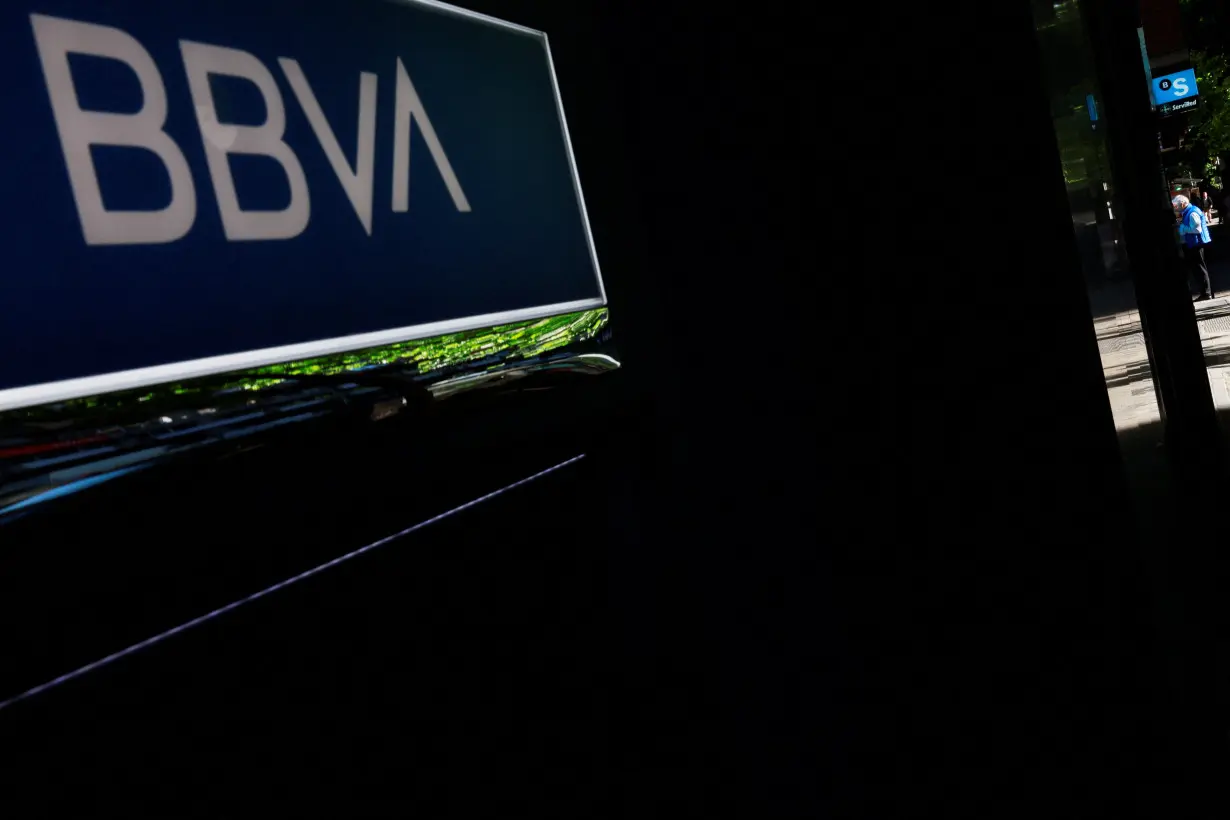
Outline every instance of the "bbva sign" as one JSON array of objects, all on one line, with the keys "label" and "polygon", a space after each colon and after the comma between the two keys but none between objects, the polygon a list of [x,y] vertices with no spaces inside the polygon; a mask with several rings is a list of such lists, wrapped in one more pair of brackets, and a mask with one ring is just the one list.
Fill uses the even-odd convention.
[{"label": "bbva sign", "polygon": [[[176,242],[191,231],[198,211],[195,184],[182,149],[164,129],[169,105],[161,72],[145,46],[120,28],[32,13],[31,25],[84,238],[88,245],[138,245]],[[250,52],[218,45],[180,40],[179,48],[195,111],[197,123],[226,238],[230,241],[290,240],[305,231],[311,217],[311,195],[303,167],[291,146],[285,141],[286,107],[271,68]],[[310,82],[295,58],[281,57],[276,60],[365,232],[370,236],[372,227],[378,75],[360,72],[357,141],[351,163],[317,100]],[[394,134],[391,208],[394,213],[408,211],[411,123],[416,122],[458,212],[470,212],[471,206],[401,58],[395,64]],[[170,180],[170,201],[162,209],[143,211],[109,209],[105,204],[91,152],[93,145],[143,148],[159,158]],[[120,61],[136,75],[143,97],[142,107],[133,114],[82,109],[74,84],[69,54],[86,55]],[[240,204],[228,159],[229,154],[259,155],[277,161],[289,182],[290,202],[280,210],[245,210]],[[209,79],[214,74],[247,80],[259,91],[268,114],[258,126],[219,123]]]}]

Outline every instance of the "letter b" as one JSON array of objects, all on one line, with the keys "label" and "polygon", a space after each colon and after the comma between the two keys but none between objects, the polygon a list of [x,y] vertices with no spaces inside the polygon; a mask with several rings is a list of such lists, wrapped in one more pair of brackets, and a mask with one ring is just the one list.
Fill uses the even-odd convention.
[{"label": "letter b", "polygon": [[[290,239],[302,233],[310,220],[310,200],[306,177],[297,156],[283,138],[286,124],[285,108],[274,77],[259,59],[245,51],[189,41],[179,42],[226,237],[231,241]],[[231,153],[264,156],[275,160],[281,165],[289,183],[290,203],[281,211],[244,211],[240,207],[228,159]],[[219,123],[209,82],[210,74],[238,77],[253,83],[263,97],[267,114],[266,121],[260,126],[244,126]]]},{"label": "letter b", "polygon": [[[92,245],[145,244],[168,243],[180,239],[192,228],[196,213],[195,191],[188,164],[174,140],[163,129],[167,114],[167,98],[162,79],[151,56],[135,38],[116,28],[33,14],[31,22],[58,133],[86,243]],[[154,153],[164,164],[170,178],[171,202],[158,211],[118,211],[105,208],[90,148],[93,144],[142,148]],[[113,59],[126,64],[137,76],[143,96],[142,108],[133,115],[81,110],[68,61],[69,52]]]}]

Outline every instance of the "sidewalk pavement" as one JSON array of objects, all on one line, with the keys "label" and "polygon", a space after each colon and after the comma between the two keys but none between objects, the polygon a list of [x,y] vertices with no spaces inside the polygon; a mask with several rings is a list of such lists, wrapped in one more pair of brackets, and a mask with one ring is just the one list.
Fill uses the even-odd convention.
[{"label": "sidewalk pavement", "polygon": [[[1122,430],[1161,421],[1138,311],[1130,310],[1094,319],[1095,328],[1113,413],[1117,429]],[[1214,403],[1218,410],[1230,409],[1230,297],[1220,297],[1194,305],[1208,371]]]}]

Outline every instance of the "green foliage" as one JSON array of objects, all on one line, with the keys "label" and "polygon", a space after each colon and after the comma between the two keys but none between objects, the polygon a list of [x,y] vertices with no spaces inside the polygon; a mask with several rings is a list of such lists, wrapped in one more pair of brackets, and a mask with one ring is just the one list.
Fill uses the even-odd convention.
[{"label": "green foliage", "polygon": [[154,408],[167,409],[207,397],[217,396],[219,390],[256,391],[267,389],[297,375],[332,375],[395,364],[425,373],[456,365],[480,361],[496,353],[529,358],[595,337],[609,323],[609,309],[593,310],[392,344],[307,360],[291,362],[234,373],[232,377],[217,377],[189,382],[161,385],[156,388],[107,394],[0,413],[0,424],[42,421],[61,418],[85,411],[114,412],[140,407],[146,415],[156,415]]},{"label": "green foliage", "polygon": [[1191,136],[1202,143],[1210,157],[1230,153],[1230,62],[1225,54],[1199,51],[1192,53],[1192,59],[1195,67],[1201,102],[1200,106],[1193,115]]},{"label": "green foliage", "polygon": [[524,322],[394,344],[326,357],[276,365],[258,369],[251,375],[258,377],[272,378],[302,374],[336,374],[368,367],[401,363],[414,366],[423,373],[509,351],[524,357],[534,356],[594,336],[609,319],[609,309],[602,309],[562,315],[529,322]]}]

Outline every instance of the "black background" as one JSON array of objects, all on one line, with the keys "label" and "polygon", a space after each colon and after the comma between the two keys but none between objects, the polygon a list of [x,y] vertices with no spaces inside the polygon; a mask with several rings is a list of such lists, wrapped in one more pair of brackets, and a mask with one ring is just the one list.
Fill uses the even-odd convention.
[{"label": "black background", "polygon": [[[764,816],[997,816],[1012,810],[1067,817],[1125,816],[1160,779],[1156,762],[1177,747],[1158,740],[1135,535],[1025,4],[890,10],[846,30],[807,22],[814,9],[772,4],[752,9],[668,2],[642,6],[503,4],[485,11],[549,32],[626,369],[615,393],[569,415],[577,423],[501,439],[473,436],[467,457],[535,469],[574,441],[591,453],[580,470],[261,604],[1,717],[27,766],[55,785],[44,800],[89,779],[98,804],[169,816],[249,814],[260,799],[365,815],[703,817],[737,806]],[[303,471],[316,442],[224,479],[173,487],[174,515],[205,534],[165,539],[188,552],[220,539],[238,492],[276,492],[277,479]],[[355,507],[397,529],[399,482],[423,480],[388,450],[339,442],[320,470],[348,471],[358,492],[381,490],[384,502]],[[858,113],[826,111],[832,66],[862,65],[881,102]],[[961,77],[978,117],[940,115],[927,77]],[[301,538],[348,540],[348,526],[292,522],[324,502],[302,497],[277,522]],[[471,487],[472,473],[432,467],[438,486]],[[100,528],[83,521],[77,550]],[[275,539],[259,529],[248,544]]]}]

